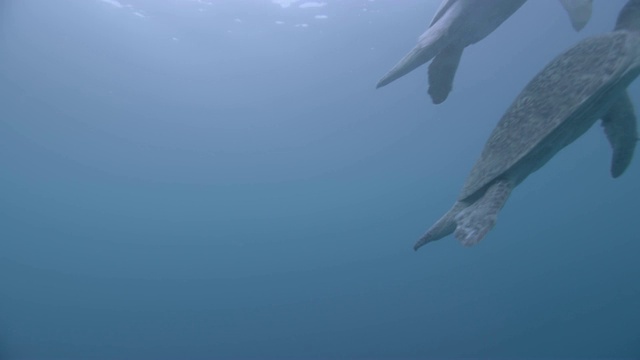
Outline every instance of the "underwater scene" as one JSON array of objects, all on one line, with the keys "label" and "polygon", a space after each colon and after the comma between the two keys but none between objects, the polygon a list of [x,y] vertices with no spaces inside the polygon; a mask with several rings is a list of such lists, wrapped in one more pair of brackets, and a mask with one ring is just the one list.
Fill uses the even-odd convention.
[{"label": "underwater scene", "polygon": [[633,156],[638,137],[636,117],[640,103],[640,0],[0,0],[0,359],[245,359],[640,358],[640,155]]}]

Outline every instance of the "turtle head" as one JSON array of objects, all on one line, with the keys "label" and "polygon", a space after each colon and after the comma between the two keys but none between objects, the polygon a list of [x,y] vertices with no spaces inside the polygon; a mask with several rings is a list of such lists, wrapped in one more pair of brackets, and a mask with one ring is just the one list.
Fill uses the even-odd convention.
[{"label": "turtle head", "polygon": [[616,25],[614,30],[640,31],[640,0],[628,0],[628,1],[619,13]]}]

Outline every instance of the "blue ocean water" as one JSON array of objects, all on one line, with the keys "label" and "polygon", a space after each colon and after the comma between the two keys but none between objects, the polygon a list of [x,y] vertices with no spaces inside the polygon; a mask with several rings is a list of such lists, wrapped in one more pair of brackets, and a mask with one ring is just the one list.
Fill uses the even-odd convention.
[{"label": "blue ocean water", "polygon": [[[640,237],[638,233],[640,158],[616,181],[608,175],[611,150],[599,124],[515,189],[492,231],[479,245],[465,249],[451,236],[413,252],[413,242],[451,206],[494,125],[525,84],[554,57],[583,38],[611,30],[624,0],[595,1],[592,21],[577,34],[556,0],[531,0],[491,35],[465,51],[450,98],[442,106],[430,104],[424,67],[377,91],[374,83],[414,45],[440,3],[434,0],[326,0],[322,2],[249,0],[1,0],[0,7],[0,359],[435,358],[640,357]],[[640,81],[629,88],[636,109],[640,109]]]}]

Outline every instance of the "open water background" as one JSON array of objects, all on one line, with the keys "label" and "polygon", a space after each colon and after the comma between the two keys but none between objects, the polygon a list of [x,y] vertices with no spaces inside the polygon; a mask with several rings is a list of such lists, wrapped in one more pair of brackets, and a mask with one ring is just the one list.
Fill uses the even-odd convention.
[{"label": "open water background", "polygon": [[[374,90],[375,82],[412,47],[440,3],[432,0],[330,0],[319,8],[265,1],[113,0],[1,0],[0,5],[0,359],[403,358],[480,357],[640,357],[640,155],[619,180],[609,177],[610,148],[599,124],[515,189],[493,230],[480,244],[467,250],[451,236],[413,252],[413,242],[450,207],[495,123],[527,82],[551,59],[584,37],[612,30],[622,0],[595,0],[593,18],[581,33],[574,32],[557,0],[531,0],[493,34],[465,51],[450,98],[443,105],[433,106],[427,96],[425,67],[382,89]],[[640,82],[629,89],[637,110],[640,106]]]}]

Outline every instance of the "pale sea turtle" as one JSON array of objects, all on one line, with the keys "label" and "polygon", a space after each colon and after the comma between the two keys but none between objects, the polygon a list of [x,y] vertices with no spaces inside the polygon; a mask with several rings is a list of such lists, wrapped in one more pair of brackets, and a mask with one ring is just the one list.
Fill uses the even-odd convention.
[{"label": "pale sea turtle", "polygon": [[473,245],[482,239],[495,224],[497,216],[513,189],[529,175],[541,167],[559,151],[585,133],[598,119],[602,119],[602,125],[613,150],[611,173],[614,178],[620,176],[630,164],[638,138],[637,133],[636,116],[626,88],[640,73],[640,0],[629,0],[619,14],[615,31],[585,39],[556,58],[532,79],[507,110],[490,136],[479,159],[473,168],[455,204],[442,218],[437,221],[415,245],[416,250],[425,244],[453,233],[466,246]]},{"label": "pale sea turtle", "polygon": [[[389,71],[377,84],[377,88],[384,86],[401,77],[433,59],[429,67],[429,93],[434,103],[439,104],[446,99],[452,88],[453,80],[461,58],[464,48],[481,40],[490,34],[524,4],[527,0],[445,0],[441,4],[425,33],[420,37],[416,46]],[[580,30],[588,21],[590,17],[592,0],[560,0],[571,19],[573,25],[576,30]]]}]

